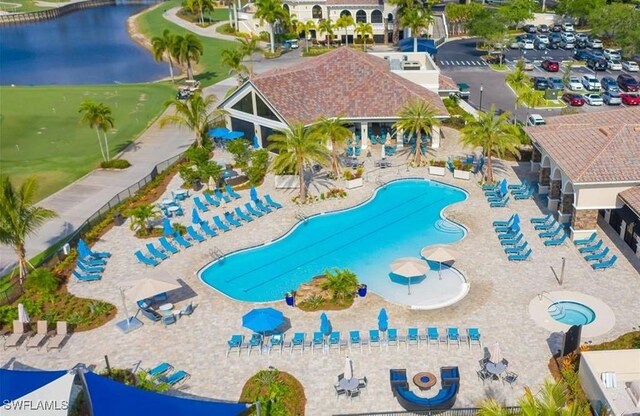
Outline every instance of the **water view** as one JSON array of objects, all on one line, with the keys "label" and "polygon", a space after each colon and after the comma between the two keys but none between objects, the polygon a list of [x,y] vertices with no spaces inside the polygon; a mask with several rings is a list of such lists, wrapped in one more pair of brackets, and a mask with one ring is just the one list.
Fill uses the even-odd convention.
[{"label": "water view", "polygon": [[126,21],[128,17],[144,9],[147,5],[118,5],[87,9],[71,13],[56,19],[43,22],[18,25],[0,26],[0,85],[55,85],[131,83],[157,80],[168,75],[168,64],[155,62],[151,53],[133,41],[127,33]]}]

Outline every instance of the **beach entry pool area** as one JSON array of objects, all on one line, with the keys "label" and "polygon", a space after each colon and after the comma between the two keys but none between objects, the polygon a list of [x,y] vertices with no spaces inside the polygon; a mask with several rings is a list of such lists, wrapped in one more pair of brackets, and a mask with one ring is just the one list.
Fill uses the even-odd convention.
[{"label": "beach entry pool area", "polygon": [[419,257],[421,249],[430,245],[453,243],[463,238],[466,232],[463,227],[442,217],[442,209],[466,199],[468,194],[458,188],[424,179],[405,179],[391,182],[377,189],[372,198],[361,205],[345,210],[316,215],[300,222],[284,236],[269,243],[229,254],[204,267],[198,274],[202,281],[227,296],[239,301],[250,302],[267,302],[283,300],[285,293],[297,289],[299,285],[332,268],[347,268],[355,272],[361,282],[367,284],[369,290],[396,304],[429,309],[449,305],[463,298],[468,291],[468,283],[456,269],[444,266],[439,279],[439,264],[430,264],[431,268],[423,278],[411,280],[411,296],[407,292],[408,280],[391,280],[389,264],[401,257]]}]

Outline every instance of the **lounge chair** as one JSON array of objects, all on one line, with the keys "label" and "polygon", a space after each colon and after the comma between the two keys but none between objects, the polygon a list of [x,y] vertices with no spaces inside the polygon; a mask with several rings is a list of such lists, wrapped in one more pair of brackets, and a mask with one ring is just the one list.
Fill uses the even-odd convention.
[{"label": "lounge chair", "polygon": [[96,266],[90,267],[92,266],[86,266],[86,265],[79,261],[76,263],[76,267],[82,272],[88,274],[99,274],[103,273],[105,269],[104,267]]},{"label": "lounge chair", "polygon": [[508,240],[517,237],[517,236],[520,232],[520,227],[518,226],[508,232],[500,233],[498,235],[499,240]]},{"label": "lounge chair", "polygon": [[170,243],[166,238],[167,237],[162,237],[158,240],[161,246],[164,250],[169,252],[173,254],[179,253],[179,249]]},{"label": "lounge chair", "polygon": [[170,385],[173,386],[177,384],[186,381],[189,377],[190,379],[190,374],[182,370],[180,370],[166,377],[162,376],[157,379],[162,383],[165,383]]},{"label": "lounge chair", "polygon": [[451,328],[447,328],[447,345],[448,349],[449,347],[452,343],[456,343],[460,348],[460,337],[459,333],[458,328],[454,327],[449,327]]},{"label": "lounge chair", "polygon": [[584,256],[585,260],[590,261],[600,261],[604,259],[607,256],[609,252],[609,248],[605,247],[604,249],[597,253],[591,254]]},{"label": "lounge chair", "polygon": [[260,199],[256,199],[255,201],[254,199],[254,203],[259,210],[265,213],[271,213],[272,211],[272,209],[264,205]]},{"label": "lounge chair", "polygon": [[488,184],[482,185],[482,190],[485,191],[495,190],[499,189],[500,183],[501,182],[496,182],[493,184]]},{"label": "lounge chair", "polygon": [[578,249],[580,253],[592,253],[597,252],[601,248],[603,244],[603,240],[599,240],[597,243],[582,247]]},{"label": "lounge chair", "polygon": [[89,267],[97,267],[106,266],[107,262],[103,259],[100,259],[82,258],[79,257],[77,261],[82,264]]},{"label": "lounge chair", "polygon": [[217,229],[218,229],[224,232],[228,232],[230,229],[227,225],[222,222],[220,218],[217,215],[213,217],[213,221]]},{"label": "lounge chair", "polygon": [[507,226],[499,226],[494,228],[495,233],[502,233],[517,232],[520,228],[519,223],[515,223]]},{"label": "lounge chair", "polygon": [[374,346],[380,347],[381,346],[379,330],[375,329],[371,329],[373,330],[369,330],[369,340],[368,344],[369,348],[369,351],[371,351],[371,347]]},{"label": "lounge chair", "polygon": [[194,197],[193,200],[195,205],[200,211],[204,212],[208,212],[209,210],[209,208],[201,201],[200,197]]},{"label": "lounge chair", "polygon": [[235,219],[231,213],[227,211],[227,212],[224,213],[224,217],[227,222],[231,225],[237,228],[238,226],[239,228],[242,224],[239,221]]},{"label": "lounge chair", "polygon": [[314,332],[311,344],[311,348],[312,354],[315,349],[319,349],[324,352],[324,344],[325,346],[324,339],[324,335],[320,332]]},{"label": "lounge chair", "polygon": [[420,341],[419,332],[418,333],[418,328],[414,327],[412,327],[407,329],[406,343],[407,347],[412,344],[417,345],[419,345]]},{"label": "lounge chair", "polygon": [[162,375],[169,371],[173,371],[173,366],[166,362],[162,362],[154,367],[147,371],[147,374],[152,377],[157,377]]},{"label": "lounge chair", "polygon": [[341,349],[341,335],[339,331],[333,331],[329,336],[328,344],[329,348],[329,349],[336,348],[337,348],[340,353]]},{"label": "lounge chair", "polygon": [[395,328],[389,328],[388,327],[386,336],[387,340],[387,350],[389,345],[396,345],[399,350],[399,339],[397,333],[397,329]]},{"label": "lounge chair", "polygon": [[80,271],[76,269],[75,268],[72,272],[73,277],[79,282],[88,282],[101,280],[102,275],[98,274],[84,274]]},{"label": "lounge chair", "polygon": [[37,323],[37,331],[35,335],[30,338],[26,346],[27,349],[32,348],[40,348],[42,343],[44,342],[48,335],[48,324],[46,320],[38,320]]},{"label": "lounge chair", "polygon": [[227,203],[230,203],[231,201],[230,197],[226,195],[223,195],[220,189],[216,188],[214,192],[215,197],[219,200],[223,200]]},{"label": "lounge chair", "polygon": [[552,217],[553,219],[553,215],[554,214],[550,213],[543,217],[535,217],[530,219],[530,222],[533,224],[547,223]]},{"label": "lounge chair", "polygon": [[349,348],[350,352],[352,351],[352,347],[355,346],[359,346],[361,353],[362,351],[362,344],[360,336],[360,331],[356,330],[352,330],[349,334]]},{"label": "lounge chair", "polygon": [[523,238],[523,234],[521,233],[520,232],[516,238],[501,240],[500,242],[502,246],[514,246],[520,243],[521,242]]},{"label": "lounge chair", "polygon": [[14,347],[17,349],[20,345],[23,340],[28,334],[24,332],[24,322],[17,320],[13,320],[13,332],[5,341],[4,346],[4,350],[10,347]]},{"label": "lounge chair", "polygon": [[539,237],[544,238],[552,238],[552,239],[557,237],[563,229],[563,226],[559,223],[558,223],[556,228],[555,229],[544,232],[538,233]]},{"label": "lounge chair", "polygon": [[548,231],[552,229],[558,225],[559,223],[554,219],[556,218],[551,218],[548,222],[544,223],[536,224],[534,227],[535,230],[540,231]]},{"label": "lounge chair", "polygon": [[166,254],[160,251],[151,243],[147,243],[146,246],[150,254],[156,258],[160,260],[165,260],[169,257]]},{"label": "lounge chair", "polygon": [[574,241],[574,245],[579,246],[585,245],[589,245],[595,242],[595,237],[596,239],[597,235],[594,231],[587,239],[579,239]]},{"label": "lounge chair", "polygon": [[158,322],[162,320],[162,315],[159,314],[149,307],[145,308],[139,308],[140,313],[148,319],[152,321],[153,322]]},{"label": "lounge chair", "polygon": [[161,319],[164,326],[166,327],[177,322],[176,316],[174,314],[171,314],[167,315],[163,315]]},{"label": "lounge chair", "polygon": [[180,310],[180,312],[179,316],[191,316],[195,308],[194,307],[192,303],[190,303],[184,307]]},{"label": "lounge chair", "polygon": [[512,192],[512,196],[513,195],[515,200],[523,200],[532,198],[534,194],[534,190],[533,188],[529,188],[529,189],[527,192],[523,193],[518,193]]},{"label": "lounge chair", "polygon": [[249,341],[248,354],[250,355],[252,350],[256,347],[259,351],[261,355],[262,353],[262,349],[263,339],[262,335],[254,333],[251,337]]},{"label": "lounge chair", "polygon": [[245,202],[245,207],[248,213],[256,217],[262,217],[264,214],[262,212],[258,211],[250,205],[251,204],[247,202],[246,204]]},{"label": "lounge chair", "polygon": [[252,222],[253,220],[253,218],[244,213],[240,208],[241,207],[236,207],[234,210],[235,213],[238,218],[246,222]]},{"label": "lounge chair", "polygon": [[506,207],[507,203],[508,205],[509,197],[507,196],[505,196],[505,198],[498,202],[490,202],[490,207],[494,208],[495,207]]},{"label": "lounge chair", "polygon": [[198,242],[202,242],[206,239],[199,234],[198,234],[193,227],[192,225],[186,227],[186,231],[189,237],[194,240]]},{"label": "lounge chair", "polygon": [[493,221],[492,225],[495,227],[506,226],[511,226],[515,220],[515,218],[517,215],[518,214],[514,214],[507,220],[499,220]]},{"label": "lounge chair", "polygon": [[508,260],[511,261],[524,261],[528,259],[532,252],[532,251],[530,248],[526,253],[522,254],[512,254],[508,256]]},{"label": "lounge chair", "polygon": [[508,247],[504,249],[505,254],[518,254],[522,252],[527,249],[528,244],[529,243],[525,241],[524,243],[518,246]]},{"label": "lounge chair", "polygon": [[63,343],[68,336],[67,321],[56,321],[56,329],[55,334],[49,340],[47,347],[47,351],[51,349],[60,349]]},{"label": "lounge chair", "polygon": [[225,189],[228,195],[235,199],[240,199],[241,197],[241,195],[237,194],[229,184],[225,184]]},{"label": "lounge chair", "polygon": [[267,205],[273,208],[278,209],[282,208],[282,205],[274,201],[273,200],[269,194],[265,194],[264,198]]},{"label": "lounge chair", "polygon": [[270,337],[269,344],[269,349],[268,351],[270,355],[272,350],[273,349],[277,349],[281,352],[279,353],[282,354],[284,343],[284,334],[275,334]]},{"label": "lounge chair", "polygon": [[435,327],[427,327],[426,330],[426,336],[425,340],[427,344],[427,346],[429,349],[431,344],[437,344],[439,348],[440,346],[440,336],[437,328]]},{"label": "lounge chair", "polygon": [[467,336],[469,347],[470,349],[472,344],[472,343],[476,343],[478,345],[482,348],[481,335],[478,329],[479,328],[468,328],[467,331]]},{"label": "lounge chair", "polygon": [[112,255],[108,252],[99,252],[91,250],[89,246],[81,239],[78,243],[78,251],[81,257],[91,257],[95,259],[106,258],[110,258]]},{"label": "lounge chair", "polygon": [[192,246],[192,244],[188,241],[181,235],[177,233],[174,236],[174,241],[178,243],[181,247],[186,248],[188,248]]},{"label": "lounge chair", "polygon": [[156,267],[159,263],[157,260],[147,257],[139,250],[134,253],[134,254],[138,261],[143,264],[149,266]]},{"label": "lounge chair", "polygon": [[603,270],[611,267],[615,264],[617,260],[617,256],[613,255],[610,259],[591,264],[591,267],[595,270]]},{"label": "lounge chair", "polygon": [[209,226],[208,222],[204,221],[199,224],[202,231],[205,235],[209,237],[213,237],[217,236],[217,233]]},{"label": "lounge chair", "polygon": [[228,357],[230,351],[235,348],[238,352],[238,356],[240,354],[244,339],[244,335],[232,335],[230,339],[227,341],[228,347],[228,351],[227,349],[226,356]]},{"label": "lounge chair", "polygon": [[498,193],[499,194],[491,195],[486,195],[487,197],[487,201],[490,202],[499,202],[503,200],[503,199],[507,197],[507,195],[503,195]]},{"label": "lounge chair", "polygon": [[211,195],[211,193],[205,192],[203,195],[208,204],[215,206],[213,207],[218,207],[220,206],[220,202]]},{"label": "lounge chair", "polygon": [[567,232],[563,232],[561,236],[550,240],[544,241],[544,245],[547,246],[557,246],[562,245],[567,238],[568,237],[568,233]]},{"label": "lounge chair", "polygon": [[527,182],[525,181],[523,181],[519,184],[510,184],[506,187],[510,190],[523,190],[528,188],[529,186]]},{"label": "lounge chair", "polygon": [[305,333],[299,332],[295,333],[289,345],[290,349],[290,354],[294,352],[292,351],[297,348],[301,350],[301,352],[304,351],[305,343]]}]

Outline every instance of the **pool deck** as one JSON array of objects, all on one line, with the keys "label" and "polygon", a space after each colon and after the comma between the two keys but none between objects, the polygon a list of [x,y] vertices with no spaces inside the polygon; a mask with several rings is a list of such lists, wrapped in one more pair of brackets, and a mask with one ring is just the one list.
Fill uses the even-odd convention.
[{"label": "pool deck", "polygon": [[[109,301],[119,308],[116,319],[97,329],[72,335],[61,351],[13,349],[0,352],[0,365],[18,363],[41,369],[67,369],[80,362],[103,369],[105,354],[113,367],[131,367],[140,362],[142,368],[149,368],[164,360],[193,375],[178,391],[186,394],[237,401],[245,381],[257,371],[272,366],[291,373],[300,380],[305,389],[308,415],[328,415],[338,413],[401,410],[389,387],[389,368],[407,368],[409,377],[422,370],[438,374],[440,366],[459,365],[462,378],[456,407],[472,407],[488,396],[510,405],[515,404],[525,385],[535,388],[550,376],[547,365],[551,352],[558,348],[559,335],[537,325],[529,313],[529,303],[543,291],[566,290],[595,296],[611,308],[615,316],[613,328],[605,334],[589,338],[584,337],[582,342],[609,340],[638,326],[637,301],[640,296],[639,273],[600,229],[599,234],[620,259],[613,270],[594,272],[570,242],[558,247],[545,247],[528,219],[542,214],[538,200],[514,201],[506,208],[490,209],[476,181],[455,180],[449,175],[437,180],[462,187],[469,192],[469,199],[446,210],[445,215],[469,228],[468,236],[452,246],[461,254],[454,265],[470,280],[470,292],[461,302],[443,309],[424,311],[393,305],[374,295],[356,299],[352,309],[326,312],[335,330],[340,330],[345,340],[349,330],[358,329],[364,334],[376,327],[379,308],[386,307],[390,325],[404,335],[407,327],[418,326],[422,335],[426,326],[437,326],[442,332],[448,325],[460,328],[479,327],[485,347],[498,341],[511,370],[519,374],[518,382],[513,388],[498,382],[480,382],[475,373],[484,351],[476,346],[442,346],[429,349],[424,345],[368,351],[369,349],[313,354],[309,351],[266,355],[257,353],[226,356],[226,342],[232,334],[251,334],[241,326],[241,316],[256,305],[233,301],[203,284],[196,276],[197,271],[211,260],[215,249],[224,253],[272,240],[289,230],[296,222],[296,213],[314,214],[352,206],[369,198],[379,183],[403,177],[427,177],[426,169],[407,169],[403,166],[368,173],[364,187],[348,191],[348,198],[323,201],[301,208],[289,202],[295,191],[286,192],[275,190],[270,176],[258,190],[260,195],[267,193],[284,205],[282,209],[175,255],[153,270],[136,262],[133,253],[148,241],[135,239],[127,224],[112,228],[93,248],[111,251],[113,255],[100,283],[69,283],[69,291],[80,296]],[[170,300],[179,308],[192,301],[197,306],[192,316],[181,318],[177,324],[166,328],[143,319],[145,326],[125,336],[116,329],[115,322],[124,318],[118,284],[154,270],[162,270],[179,277],[184,288],[172,293]],[[506,219],[515,212],[521,215],[523,232],[533,250],[531,261],[515,263],[508,262],[491,226],[493,220]],[[337,375],[342,372],[346,355],[352,357],[355,377],[368,377],[369,385],[358,399],[336,399],[333,388]],[[320,312],[306,313],[278,302],[270,305],[283,311],[292,323],[285,339],[291,339],[293,332],[306,332],[309,336],[318,329]],[[528,173],[528,164],[497,162],[498,175],[518,183]],[[446,129],[445,147],[437,151],[439,157],[459,153],[453,131]],[[180,221],[188,225],[193,202],[190,197],[183,205],[185,215]],[[560,287],[555,276],[559,271],[562,257],[566,258],[564,284]],[[326,187],[327,181],[318,178],[311,183],[313,193]],[[176,189],[181,181],[176,176],[168,189]],[[248,191],[241,191],[240,203],[248,201]],[[425,394],[436,395],[438,385]],[[135,304],[129,301],[129,311],[134,310]]]}]

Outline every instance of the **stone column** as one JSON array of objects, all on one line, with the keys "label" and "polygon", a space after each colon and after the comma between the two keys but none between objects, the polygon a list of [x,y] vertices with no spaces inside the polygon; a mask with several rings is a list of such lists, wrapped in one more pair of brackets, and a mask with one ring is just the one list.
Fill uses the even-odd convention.
[{"label": "stone column", "polygon": [[439,126],[432,126],[431,135],[431,140],[432,148],[436,149],[440,147],[440,136],[441,134]]},{"label": "stone column", "polygon": [[569,223],[571,220],[571,216],[573,212],[574,193],[562,193],[558,210],[559,216],[559,222],[564,223]]},{"label": "stone column", "polygon": [[368,134],[368,123],[366,122],[361,122],[360,127],[361,139],[362,145],[362,149],[366,149],[368,146],[369,141]]},{"label": "stone column", "polygon": [[534,145],[532,154],[532,158],[530,162],[530,168],[531,172],[538,172],[540,169],[540,164],[542,155],[540,151]]},{"label": "stone column", "polygon": [[539,186],[538,193],[541,194],[548,194],[549,192],[550,178],[550,167],[544,167],[539,170],[538,180],[539,182]]},{"label": "stone column", "polygon": [[571,225],[571,237],[573,240],[587,238],[594,232],[596,231],[598,218],[598,209],[577,209],[574,204]]},{"label": "stone column", "polygon": [[636,234],[635,238],[636,240],[636,250],[635,252],[637,257],[640,258],[640,235]]},{"label": "stone column", "polygon": [[562,180],[552,180],[550,186],[548,198],[548,209],[552,211],[556,211],[560,202],[560,197],[562,184]]},{"label": "stone column", "polygon": [[626,232],[627,222],[624,220],[621,221],[621,222],[619,234],[620,237],[623,241]]}]

